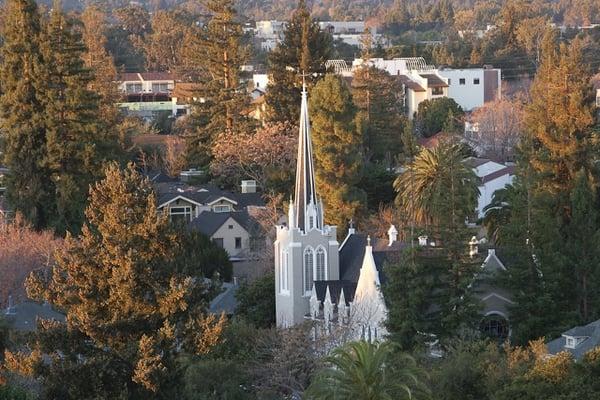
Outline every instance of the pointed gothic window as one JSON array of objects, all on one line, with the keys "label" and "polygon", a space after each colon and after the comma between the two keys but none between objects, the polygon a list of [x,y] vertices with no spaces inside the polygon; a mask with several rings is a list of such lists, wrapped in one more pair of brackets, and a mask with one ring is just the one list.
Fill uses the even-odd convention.
[{"label": "pointed gothic window", "polygon": [[311,248],[307,248],[304,252],[304,288],[305,294],[309,294],[312,290],[313,284],[314,278],[313,280],[314,256],[314,252]]},{"label": "pointed gothic window", "polygon": [[316,279],[314,280],[326,280],[327,278],[326,267],[326,255],[325,250],[321,247],[320,246],[317,250],[316,255]]}]

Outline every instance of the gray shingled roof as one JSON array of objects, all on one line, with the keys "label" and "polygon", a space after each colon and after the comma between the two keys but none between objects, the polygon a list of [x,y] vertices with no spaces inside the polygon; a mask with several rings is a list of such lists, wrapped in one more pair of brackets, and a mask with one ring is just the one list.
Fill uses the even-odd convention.
[{"label": "gray shingled roof", "polygon": [[197,217],[190,222],[190,228],[198,231],[210,237],[231,218],[241,225],[246,231],[250,232],[252,220],[248,213],[245,211],[229,212],[220,212],[204,211]]},{"label": "gray shingled roof", "polygon": [[[51,306],[46,304],[42,305],[31,301],[26,301],[14,306],[9,314],[3,315],[6,319],[11,327],[12,328],[18,331],[23,331],[27,332],[35,330],[37,326],[36,322],[38,318],[43,319],[52,319],[64,322],[66,317],[62,314],[53,310]],[[6,310],[2,310],[4,314]]]},{"label": "gray shingled roof", "polygon": [[[562,351],[566,351],[572,354],[576,360],[581,360],[587,352],[597,347],[600,347],[600,319],[587,325],[575,327],[563,333],[564,335],[546,344],[549,354],[556,354]],[[581,343],[573,349],[565,347],[566,343],[566,336],[579,337],[585,338],[582,343]]]},{"label": "gray shingled roof", "polygon": [[[367,240],[367,235],[363,234],[353,234],[348,237],[340,251],[339,257],[340,263],[340,276],[341,280],[353,282],[358,282],[361,267],[363,262]],[[385,261],[392,261],[393,258],[398,257],[407,245],[404,243],[396,241],[390,247],[388,240],[384,239],[372,238],[371,243],[373,250],[373,256],[380,275],[380,280],[383,285],[386,281],[386,277],[383,268]]]},{"label": "gray shingled roof", "polygon": [[327,281],[314,281],[317,297],[319,301],[324,301],[326,295],[327,287],[329,287],[330,292],[331,300],[333,304],[337,304],[339,300],[342,291],[343,289],[345,301],[347,305],[353,301],[356,288],[358,282],[353,282],[341,280],[331,280]]},{"label": "gray shingled roof", "polygon": [[235,284],[224,282],[222,286],[223,291],[218,295],[210,302],[209,311],[214,314],[219,314],[224,313],[228,315],[232,315],[237,307],[237,303],[236,294],[239,286]]},{"label": "gray shingled roof", "polygon": [[155,187],[159,205],[164,204],[180,196],[199,204],[208,204],[222,197],[229,199],[237,203],[237,208],[242,209],[251,206],[264,206],[264,201],[260,193],[234,193],[222,190],[215,185],[207,184],[194,186],[181,182],[156,182]]}]

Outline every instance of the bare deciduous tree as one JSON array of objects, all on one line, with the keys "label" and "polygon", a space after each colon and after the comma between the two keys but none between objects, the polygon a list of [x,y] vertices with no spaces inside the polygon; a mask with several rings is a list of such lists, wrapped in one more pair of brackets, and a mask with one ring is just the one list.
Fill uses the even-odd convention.
[{"label": "bare deciduous tree", "polygon": [[503,162],[509,161],[514,158],[514,150],[520,139],[523,127],[523,106],[519,100],[512,101],[508,99],[502,99],[489,103],[478,109],[472,114],[471,121],[473,129],[467,130],[465,137],[471,147],[475,149],[479,156],[488,158]]},{"label": "bare deciduous tree", "polygon": [[9,295],[16,301],[26,299],[24,284],[27,277],[32,271],[51,267],[54,262],[54,253],[62,244],[62,240],[56,238],[52,231],[36,231],[26,224],[18,213],[12,222],[0,225],[0,309],[7,304]]}]

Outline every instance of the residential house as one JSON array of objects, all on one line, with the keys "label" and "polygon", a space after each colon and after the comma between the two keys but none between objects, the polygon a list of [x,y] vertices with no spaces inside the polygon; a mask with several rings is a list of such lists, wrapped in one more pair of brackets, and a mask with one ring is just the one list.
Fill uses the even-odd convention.
[{"label": "residential house", "polygon": [[186,114],[189,107],[187,104],[180,104],[172,95],[176,82],[173,74],[161,72],[144,72],[140,73],[124,73],[119,76],[118,87],[122,94],[123,100],[117,105],[128,113],[134,115],[147,119],[152,119],[162,113],[170,113],[174,116]]},{"label": "residential house", "polygon": [[586,353],[596,348],[600,347],[600,319],[583,326],[578,326],[568,330],[565,332],[558,338],[547,343],[546,346],[549,354],[555,355],[561,352],[568,352],[575,358],[573,359],[580,361]]},{"label": "residential house", "polygon": [[501,70],[489,67],[483,68],[454,69],[446,68],[439,68],[437,71],[439,75],[446,79],[448,86],[448,92],[447,97],[451,98],[457,102],[466,112],[482,106],[486,103],[495,101],[501,97]]},{"label": "residential house", "polygon": [[[362,42],[364,33],[367,27],[364,21],[323,21],[319,23],[320,29],[331,34],[334,40],[339,40],[349,45],[360,47],[364,46]],[[382,43],[383,38],[382,35],[377,33],[377,28],[370,25],[369,30],[372,37],[372,45],[377,45],[378,43]]]},{"label": "residential house", "polygon": [[242,259],[244,254],[251,246],[251,242],[253,231],[256,231],[256,223],[246,211],[233,211],[225,212],[203,211],[199,216],[193,219],[189,225],[191,229],[196,230],[211,238],[212,241],[220,247],[225,249],[229,255],[231,260],[237,260]]},{"label": "residential house", "polygon": [[484,217],[484,208],[491,203],[493,195],[496,190],[501,189],[512,183],[514,178],[514,166],[509,166],[487,159],[471,157],[465,160],[465,163],[473,169],[479,180],[478,186],[480,193],[476,210],[478,218]]}]

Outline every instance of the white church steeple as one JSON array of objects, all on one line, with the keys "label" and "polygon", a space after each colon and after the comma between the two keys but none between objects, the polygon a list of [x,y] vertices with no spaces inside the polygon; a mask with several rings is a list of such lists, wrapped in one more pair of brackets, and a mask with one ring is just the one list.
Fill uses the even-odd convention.
[{"label": "white church steeple", "polygon": [[298,151],[296,172],[295,195],[293,203],[293,214],[295,218],[291,227],[298,228],[305,233],[312,229],[323,229],[323,212],[321,203],[317,196],[310,130],[306,85],[303,83],[300,117],[299,132]]}]

